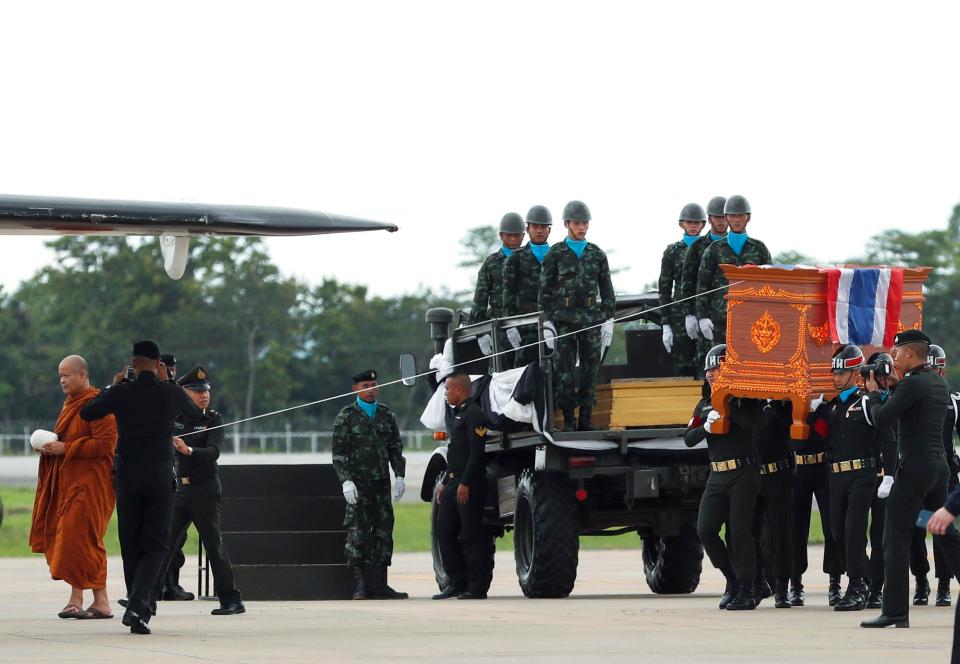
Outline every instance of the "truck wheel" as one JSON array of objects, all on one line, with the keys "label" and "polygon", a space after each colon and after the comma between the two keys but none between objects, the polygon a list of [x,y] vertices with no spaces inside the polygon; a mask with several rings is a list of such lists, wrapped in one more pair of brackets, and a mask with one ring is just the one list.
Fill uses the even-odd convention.
[{"label": "truck wheel", "polygon": [[644,538],[642,552],[646,581],[651,590],[658,594],[688,594],[694,592],[699,583],[702,569],[703,549],[695,530],[692,526],[686,525],[677,536],[662,538],[652,536]]},{"label": "truck wheel", "polygon": [[568,596],[574,587],[578,563],[579,537],[574,493],[569,483],[562,477],[541,472],[536,473],[526,470],[522,473],[517,487],[514,526],[515,559],[519,583],[524,595],[533,598],[556,598]]},{"label": "truck wheel", "polygon": [[[441,471],[435,481],[432,494],[431,513],[431,547],[433,566],[437,585],[441,591],[445,590],[450,582],[450,576],[446,573],[437,538],[437,524],[438,514],[437,495],[444,476]],[[497,533],[488,528],[490,565],[490,569],[493,570],[495,557]]]}]

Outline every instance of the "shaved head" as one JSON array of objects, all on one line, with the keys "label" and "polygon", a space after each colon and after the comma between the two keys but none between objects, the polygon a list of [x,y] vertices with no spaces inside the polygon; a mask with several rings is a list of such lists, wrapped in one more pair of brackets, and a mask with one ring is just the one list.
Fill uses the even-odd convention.
[{"label": "shaved head", "polygon": [[88,365],[85,359],[78,355],[71,355],[66,357],[60,362],[59,369],[59,377],[61,389],[68,397],[76,395],[85,391],[90,388]]},{"label": "shaved head", "polygon": [[69,355],[62,360],[59,367],[68,369],[72,371],[88,373],[88,365],[85,359],[79,355]]}]

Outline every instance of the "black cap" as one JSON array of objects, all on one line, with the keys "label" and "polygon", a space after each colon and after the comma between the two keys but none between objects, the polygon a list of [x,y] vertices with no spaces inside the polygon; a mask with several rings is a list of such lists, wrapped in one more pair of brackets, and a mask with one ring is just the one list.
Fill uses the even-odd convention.
[{"label": "black cap", "polygon": [[897,334],[894,339],[893,347],[897,347],[914,343],[924,343],[929,345],[931,342],[930,338],[920,330],[915,330],[911,329]]},{"label": "black cap", "polygon": [[174,355],[169,353],[161,353],[159,359],[168,367],[176,367],[176,359]]},{"label": "black cap", "polygon": [[201,391],[207,391],[211,389],[208,380],[208,375],[205,369],[201,366],[197,366],[192,368],[189,372],[177,381],[178,385],[186,389]]},{"label": "black cap", "polygon": [[377,373],[374,369],[370,369],[359,373],[353,376],[352,379],[354,384],[367,381],[377,381]]},{"label": "black cap", "polygon": [[141,357],[153,360],[160,360],[160,353],[158,345],[151,341],[141,341],[134,343],[132,357]]}]

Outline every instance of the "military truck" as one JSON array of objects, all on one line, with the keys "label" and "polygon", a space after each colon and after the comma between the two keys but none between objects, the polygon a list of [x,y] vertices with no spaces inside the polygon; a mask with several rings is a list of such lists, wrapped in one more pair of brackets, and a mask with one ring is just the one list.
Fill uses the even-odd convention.
[{"label": "military truck", "polygon": [[[598,402],[594,410],[594,422],[601,430],[586,432],[560,432],[554,428],[555,415],[549,418],[542,432],[489,433],[485,454],[489,492],[484,516],[493,557],[496,539],[512,529],[517,576],[524,595],[535,598],[553,598],[569,596],[576,581],[580,538],[590,536],[641,536],[645,580],[653,592],[668,594],[693,593],[699,582],[704,554],[695,529],[699,501],[708,476],[708,459],[705,445],[687,449],[682,440],[685,427],[702,392],[702,382],[672,375],[672,365],[662,346],[658,312],[648,312],[657,304],[655,292],[617,299],[617,317],[635,316],[637,320],[618,324],[614,341],[604,358],[598,382]],[[454,360],[460,369],[476,375],[501,370],[503,357],[497,355],[506,330],[515,327],[544,341],[544,322],[539,312],[465,325],[462,312],[456,328],[450,331],[455,315],[450,309],[436,308],[425,313],[435,352],[441,352],[448,338],[452,339]],[[432,455],[421,485],[420,498],[432,504],[433,564],[438,585],[442,590],[448,583],[436,538],[436,493],[446,465],[446,445],[439,446]],[[545,408],[554,415],[552,387],[552,349],[540,342],[539,363],[543,377]],[[494,345],[493,357],[484,357],[477,340],[488,334]],[[407,374],[416,368],[407,356]]]}]

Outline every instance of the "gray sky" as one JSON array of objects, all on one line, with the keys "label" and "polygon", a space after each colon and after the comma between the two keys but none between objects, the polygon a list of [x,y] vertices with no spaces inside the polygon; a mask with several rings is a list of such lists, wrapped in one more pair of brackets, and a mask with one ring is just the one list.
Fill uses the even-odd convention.
[{"label": "gray sky", "polygon": [[[316,3],[7,3],[0,6],[5,93],[0,109],[0,193],[279,205],[311,208],[398,223],[401,232],[270,240],[271,253],[284,271],[315,282],[326,276],[367,284],[378,294],[395,294],[425,283],[465,288],[472,275],[456,268],[458,243],[466,229],[542,202],[558,216],[565,201],[576,197],[590,204],[594,219],[588,239],[614,251],[613,265],[631,268],[616,277],[617,291],[635,291],[656,278],[663,247],[680,236],[675,220],[683,204],[740,192],[750,199],[755,214],[748,231],[776,252],[792,248],[831,261],[859,253],[867,236],[892,226],[912,230],[942,226],[960,197],[960,95],[956,43],[960,4],[864,2],[754,3],[706,2],[352,2]],[[9,289],[53,258],[40,239],[3,236],[0,284]],[[559,224],[550,239],[562,239]]]}]

